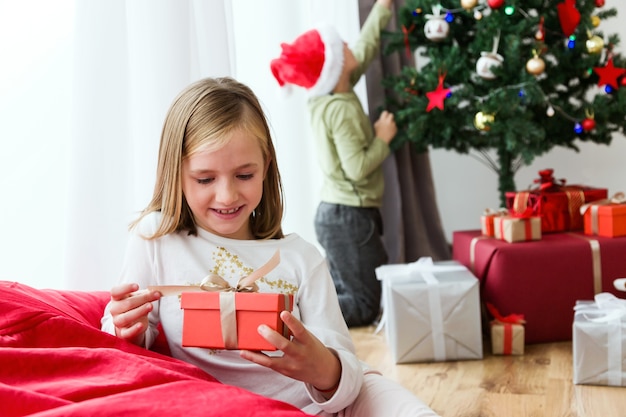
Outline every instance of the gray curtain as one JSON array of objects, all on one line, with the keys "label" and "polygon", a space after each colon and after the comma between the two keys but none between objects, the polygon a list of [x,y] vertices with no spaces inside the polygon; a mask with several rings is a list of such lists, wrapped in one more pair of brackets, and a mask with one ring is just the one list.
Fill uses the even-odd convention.
[{"label": "gray curtain", "polygon": [[[385,192],[382,210],[384,225],[384,241],[388,251],[390,263],[401,263],[412,262],[423,256],[429,256],[436,260],[446,260],[451,258],[451,250],[444,233],[437,204],[429,157],[429,153],[416,153],[409,144],[405,144],[402,148],[392,154],[384,163],[385,179]],[[413,65],[413,61],[407,58],[405,53],[394,53],[388,57],[384,55],[381,48],[380,56],[371,64],[366,73],[366,81],[370,118],[373,122],[379,117],[379,109],[384,106],[386,93],[381,83],[382,78],[390,74],[398,74],[403,65]],[[359,0],[360,21],[362,26],[376,0]],[[394,30],[398,27],[395,18],[396,14],[394,9],[394,15],[387,29]],[[405,3],[400,0],[396,0],[393,6],[396,10]]]}]

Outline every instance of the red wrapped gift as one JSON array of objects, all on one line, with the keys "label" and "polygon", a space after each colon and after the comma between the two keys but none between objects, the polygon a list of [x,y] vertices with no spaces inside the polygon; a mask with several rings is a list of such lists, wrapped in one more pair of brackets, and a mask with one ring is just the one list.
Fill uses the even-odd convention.
[{"label": "red wrapped gift", "polygon": [[506,205],[512,214],[520,214],[531,210],[532,214],[541,217],[541,228],[543,233],[583,229],[583,219],[579,209],[586,203],[607,198],[607,189],[590,187],[578,185],[565,185],[565,179],[556,180],[553,176],[553,169],[539,171],[540,178],[536,179],[537,187],[525,191],[505,193]]},{"label": "red wrapped gift", "polygon": [[596,235],[610,237],[626,236],[626,196],[621,192],[615,194],[609,199],[595,201],[581,207],[581,213],[584,218],[584,233],[588,235]]},{"label": "red wrapped gift", "polygon": [[220,349],[262,350],[272,351],[277,349],[264,339],[257,331],[259,325],[264,324],[289,338],[289,331],[278,315],[284,310],[291,311],[293,306],[293,295],[287,294],[264,293],[222,292],[182,292],[181,297],[181,307],[184,311],[182,345],[186,347],[200,347]]},{"label": "red wrapped gift", "polygon": [[501,311],[512,311],[524,315],[526,344],[571,340],[572,330],[573,307],[577,300],[593,299],[594,295],[600,292],[610,292],[619,297],[624,297],[624,293],[617,290],[613,284],[614,279],[626,277],[626,264],[623,260],[626,252],[626,237],[609,238],[598,236],[590,236],[573,232],[543,234],[541,240],[527,242],[523,244],[512,244],[482,235],[480,230],[453,232],[453,259],[466,266],[481,282],[481,301],[491,303]]},{"label": "red wrapped gift", "polygon": [[524,316],[520,314],[510,314],[506,316],[501,315],[493,304],[487,303],[486,305],[488,310],[494,318],[490,323],[492,347],[492,353],[495,355],[522,355],[524,352],[525,339],[524,334]]}]

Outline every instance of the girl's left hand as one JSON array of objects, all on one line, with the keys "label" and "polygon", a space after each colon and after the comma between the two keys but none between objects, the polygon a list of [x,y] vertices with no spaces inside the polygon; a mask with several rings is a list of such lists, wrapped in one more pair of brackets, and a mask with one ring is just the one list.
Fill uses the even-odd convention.
[{"label": "girl's left hand", "polygon": [[269,368],[284,375],[310,384],[320,390],[324,391],[337,386],[341,375],[341,364],[337,356],[318,339],[304,327],[302,323],[288,311],[282,311],[280,317],[290,330],[293,336],[290,341],[279,333],[264,325],[259,326],[258,331],[266,340],[284,353],[282,357],[270,357],[260,352],[246,351],[241,351],[239,356],[250,361]]}]

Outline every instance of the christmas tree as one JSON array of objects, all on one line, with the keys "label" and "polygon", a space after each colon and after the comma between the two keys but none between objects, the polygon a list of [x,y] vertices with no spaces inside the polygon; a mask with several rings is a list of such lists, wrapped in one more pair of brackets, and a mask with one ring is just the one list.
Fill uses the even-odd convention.
[{"label": "christmas tree", "polygon": [[391,147],[397,149],[408,140],[419,152],[434,148],[443,148],[475,156],[498,174],[501,203],[505,203],[504,192],[515,190],[514,174],[519,168],[556,146],[564,146],[578,151],[577,140],[609,145],[613,132],[623,132],[626,125],[626,63],[615,50],[620,37],[602,33],[602,21],[617,15],[616,9],[604,8],[604,0],[463,0],[406,0],[398,15],[398,30],[385,33],[385,52],[415,53],[420,69],[413,65],[404,67],[401,73],[384,79],[384,85],[393,91],[386,105],[395,113],[399,132]]}]

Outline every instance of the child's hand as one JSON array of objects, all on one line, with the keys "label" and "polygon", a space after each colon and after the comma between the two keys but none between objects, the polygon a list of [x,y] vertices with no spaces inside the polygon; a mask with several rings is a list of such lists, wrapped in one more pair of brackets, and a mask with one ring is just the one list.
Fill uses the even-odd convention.
[{"label": "child's hand", "polygon": [[292,341],[287,339],[277,332],[264,325],[259,326],[258,332],[269,342],[285,354],[281,357],[270,357],[259,352],[241,351],[241,357],[248,360],[269,368],[284,375],[311,384],[322,391],[337,386],[341,375],[341,364],[338,358],[326,346],[304,327],[304,325],[289,312],[283,311],[280,316],[283,321],[291,331],[293,335]]},{"label": "child's hand", "polygon": [[111,296],[110,311],[115,329],[116,336],[141,346],[144,344],[145,332],[148,327],[148,313],[153,310],[152,302],[160,299],[160,293],[156,292],[150,292],[146,290],[138,291],[138,284],[125,284],[111,288]]},{"label": "child's hand", "polygon": [[388,145],[395,136],[397,132],[397,127],[394,119],[394,115],[388,111],[384,110],[379,117],[379,118],[374,124],[375,136],[385,141]]}]

